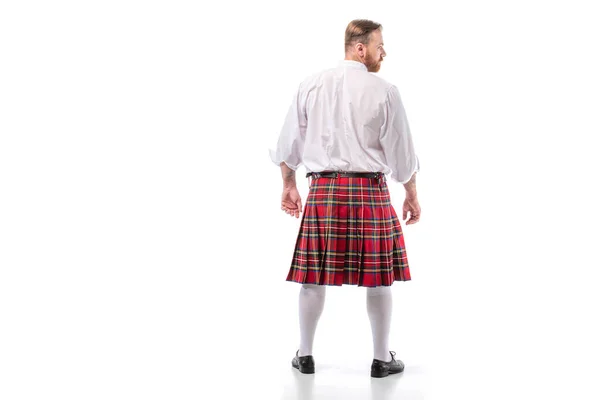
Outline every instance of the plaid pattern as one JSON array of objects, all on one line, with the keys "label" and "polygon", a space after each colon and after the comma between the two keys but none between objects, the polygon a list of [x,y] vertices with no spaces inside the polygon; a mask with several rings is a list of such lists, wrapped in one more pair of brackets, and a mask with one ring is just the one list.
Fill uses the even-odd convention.
[{"label": "plaid pattern", "polygon": [[406,281],[411,280],[402,231],[398,217],[391,203],[384,175],[380,179],[360,177],[313,178],[305,206],[289,273],[286,280],[292,282],[339,286],[343,284],[371,287],[392,285],[393,281]]}]

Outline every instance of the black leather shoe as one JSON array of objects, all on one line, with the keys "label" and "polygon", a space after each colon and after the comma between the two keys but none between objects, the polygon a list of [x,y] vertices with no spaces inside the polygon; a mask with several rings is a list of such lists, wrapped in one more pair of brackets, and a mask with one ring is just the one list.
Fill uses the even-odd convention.
[{"label": "black leather shoe", "polygon": [[311,374],[315,372],[315,367],[314,360],[312,355],[306,356],[298,356],[299,349],[296,353],[296,355],[292,361],[292,366],[297,369],[302,373],[307,374]]},{"label": "black leather shoe", "polygon": [[399,360],[395,360],[395,352],[389,351],[392,357],[392,361],[387,362],[375,359],[374,358],[371,367],[371,377],[379,378],[388,376],[389,374],[402,373],[405,367],[403,362]]}]

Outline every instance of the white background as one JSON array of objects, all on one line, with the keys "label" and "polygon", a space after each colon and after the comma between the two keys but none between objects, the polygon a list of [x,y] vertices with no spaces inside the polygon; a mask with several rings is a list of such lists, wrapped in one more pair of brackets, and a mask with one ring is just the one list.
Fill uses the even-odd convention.
[{"label": "white background", "polygon": [[[335,65],[343,56],[343,32],[350,19],[367,18],[382,23],[387,54],[379,75],[399,86],[422,166],[417,185],[423,213],[421,223],[404,228],[413,281],[395,284],[391,346],[406,363],[423,374],[411,390],[415,398],[439,399],[552,398],[598,399],[598,316],[598,149],[600,94],[597,16],[590,1],[388,1],[220,2],[150,1],[56,2],[4,1],[0,7],[0,399],[177,399],[230,398],[243,392],[274,400],[288,390],[289,362],[297,347],[297,285],[285,281],[299,222],[280,212],[281,172],[268,158],[297,85],[307,75]],[[372,347],[362,288],[331,288],[315,343],[315,358],[333,363],[355,362],[367,376]],[[404,195],[402,186],[389,182],[394,206],[400,211]],[[309,186],[301,168],[296,179],[304,200]],[[333,388],[349,385],[342,378]]]}]

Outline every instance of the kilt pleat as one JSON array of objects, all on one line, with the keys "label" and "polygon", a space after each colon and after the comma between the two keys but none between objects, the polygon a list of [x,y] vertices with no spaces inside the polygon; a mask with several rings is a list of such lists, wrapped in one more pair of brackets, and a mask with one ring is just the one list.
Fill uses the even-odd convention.
[{"label": "kilt pleat", "polygon": [[402,229],[397,215],[391,203],[388,188],[384,178],[349,177],[327,178],[322,177],[312,180],[301,222],[287,279],[292,282],[339,286],[344,284],[370,287],[389,286],[395,281],[407,281],[411,279]]}]

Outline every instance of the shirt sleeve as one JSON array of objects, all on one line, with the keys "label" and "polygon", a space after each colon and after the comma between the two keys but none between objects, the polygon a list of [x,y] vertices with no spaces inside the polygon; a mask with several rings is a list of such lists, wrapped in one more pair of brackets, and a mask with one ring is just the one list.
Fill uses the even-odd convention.
[{"label": "shirt sleeve", "polygon": [[380,143],[382,147],[386,163],[391,170],[391,179],[397,182],[404,183],[408,182],[414,173],[420,171],[420,164],[417,156],[415,152],[413,141],[406,115],[404,107],[401,100],[400,94],[396,86],[392,86],[388,92],[384,109],[385,120],[381,130],[380,139]]},{"label": "shirt sleeve", "polygon": [[275,149],[269,149],[270,157],[273,162],[278,166],[284,161],[293,171],[297,170],[302,163],[302,159],[306,134],[307,121],[306,110],[306,101],[301,84],[297,92],[294,97],[290,106],[278,139],[277,144]]}]

